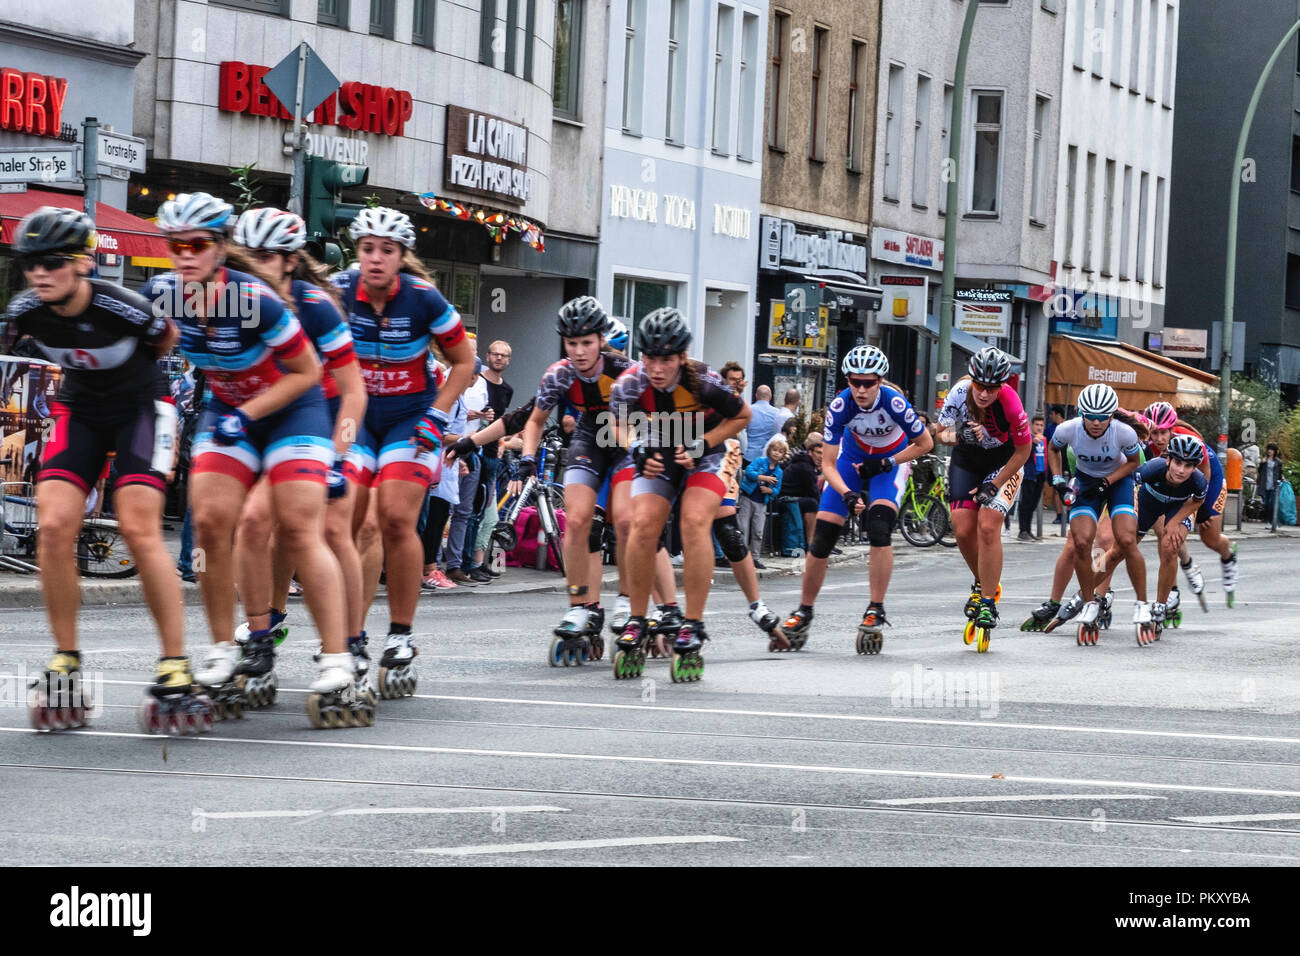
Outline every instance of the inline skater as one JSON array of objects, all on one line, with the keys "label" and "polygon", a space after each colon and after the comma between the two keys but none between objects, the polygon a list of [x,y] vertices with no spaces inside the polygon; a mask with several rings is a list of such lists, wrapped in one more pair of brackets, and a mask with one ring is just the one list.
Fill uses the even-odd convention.
[{"label": "inline skater", "polygon": [[933,449],[932,436],[902,393],[884,380],[890,367],[886,355],[875,346],[858,346],[846,354],[841,367],[849,385],[831,402],[826,415],[822,472],[826,479],[802,583],[801,604],[782,624],[786,637],[796,643],[804,639],[813,619],[813,605],[825,579],[829,556],[848,517],[866,511],[870,557],[870,602],[858,631],[857,648],[859,654],[878,654],[883,644],[882,627],[888,623],[883,602],[893,570],[892,533],[910,470],[909,462]]},{"label": "inline skater", "polygon": [[[1141,445],[1135,428],[1114,418],[1119,409],[1118,398],[1110,385],[1096,384],[1085,387],[1076,402],[1080,415],[1058,426],[1046,451],[1054,489],[1073,494],[1069,517],[1076,575],[1080,583],[1079,644],[1095,644],[1098,630],[1097,620],[1105,601],[1094,594],[1098,574],[1093,567],[1092,547],[1102,509],[1108,509],[1116,546],[1123,555],[1136,596],[1134,624],[1150,622],[1150,610],[1146,602],[1145,563],[1137,545],[1135,496],[1132,475],[1140,463]],[[1074,450],[1077,467],[1073,480],[1065,477],[1061,452],[1068,447]]]},{"label": "inline skater", "polygon": [[[246,210],[236,222],[234,238],[270,275],[275,293],[293,308],[306,335],[313,344],[325,370],[321,383],[333,429],[334,460],[327,476],[328,505],[325,511],[324,539],[338,561],[343,578],[347,647],[354,656],[361,693],[367,694],[365,636],[361,628],[361,561],[352,536],[353,487],[359,458],[350,444],[364,416],[367,396],[340,299],[323,268],[305,251],[306,225],[298,215],[274,208]],[[247,655],[253,641],[281,643],[287,634],[286,606],[293,569],[277,539],[273,548],[270,479],[264,475],[258,480],[245,503],[236,537],[239,591],[249,620],[235,632]]]},{"label": "inline skater", "polygon": [[[1016,391],[1007,383],[1011,373],[1011,359],[995,347],[983,348],[969,362],[969,376],[953,385],[939,414],[938,441],[955,446],[948,477],[950,510],[957,544],[975,579],[965,610],[969,622],[963,637],[967,644],[978,638],[978,651],[987,651],[990,631],[998,624],[997,602],[1002,594],[1000,579],[1003,563],[1002,526],[1019,493],[1023,467],[1033,447],[1028,420]],[[983,593],[981,582],[994,582],[989,593]]]},{"label": "inline skater", "polygon": [[[382,539],[390,622],[379,673],[379,695],[386,698],[413,695],[417,679],[411,665],[417,652],[411,641],[411,629],[421,589],[423,545],[416,531],[420,509],[429,487],[440,477],[442,436],[452,405],[474,379],[476,356],[456,310],[448,304],[414,254],[415,231],[407,215],[387,207],[363,208],[348,230],[355,243],[360,267],[330,277],[341,293],[369,398],[363,425],[354,444],[360,447],[354,532],[372,521]],[[438,388],[428,362],[435,342],[451,366],[445,383]]]},{"label": "inline skater", "polygon": [[[732,474],[726,470],[725,440],[735,437],[751,418],[748,406],[711,367],[686,357],[692,338],[689,324],[678,310],[668,307],[654,310],[642,320],[637,334],[642,359],[618,379],[610,396],[611,413],[620,442],[628,446],[636,472],[631,489],[632,522],[625,550],[631,614],[620,638],[614,665],[616,678],[638,676],[644,661],[644,644],[648,638],[646,613],[659,543],[675,498],[679,498],[686,608],[684,620],[672,645],[671,676],[674,682],[699,679],[703,671],[702,644],[707,638],[702,618],[713,571],[711,531]],[[647,428],[634,427],[630,416],[635,410],[647,419]]]},{"label": "inline skater", "polygon": [[106,281],[89,278],[98,237],[90,218],[75,210],[44,205],[23,219],[16,230],[15,253],[28,288],[9,303],[2,340],[5,352],[27,337],[41,355],[64,369],[58,399],[50,408],[42,466],[36,476],[37,564],[56,653],[37,683],[31,718],[36,730],[82,726],[93,703],[83,681],[77,630],[80,590],[76,550],[87,500],[112,451],[116,454],[117,477],[113,497],[119,528],[139,570],[145,598],[158,632],[162,651],[150,691],[154,709],[165,704],[168,729],[186,731],[211,727],[212,702],[193,693],[193,678],[183,642],[183,608],[179,584],[161,534],[166,475],[174,469],[176,418],[166,379],[155,361],[174,346],[179,334],[173,321],[152,312],[145,298]]},{"label": "inline skater", "polygon": [[367,722],[353,690],[353,659],[344,646],[342,580],[338,562],[323,540],[320,525],[325,507],[327,474],[334,459],[328,415],[319,384],[322,368],[297,319],[260,277],[260,270],[241,250],[228,246],[233,207],[205,192],[179,195],[160,207],[156,224],[165,235],[177,271],[152,278],[143,289],[158,314],[169,314],[181,327],[180,347],[186,359],[204,372],[212,397],[205,408],[194,447],[190,489],[196,539],[205,561],[200,583],[213,643],[196,678],[204,687],[213,688],[219,713],[242,711],[246,681],[267,677],[274,665],[273,641],[258,641],[242,659],[234,638],[235,597],[233,540],[241,509],[261,473],[269,475],[272,509],[280,529],[280,541],[307,590],[306,599],[324,649],[306,706],[314,726],[362,725]]}]

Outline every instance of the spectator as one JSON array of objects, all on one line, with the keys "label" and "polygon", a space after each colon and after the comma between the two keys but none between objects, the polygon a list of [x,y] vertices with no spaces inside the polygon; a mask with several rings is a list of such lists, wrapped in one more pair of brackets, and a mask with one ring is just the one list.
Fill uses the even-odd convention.
[{"label": "spectator", "polygon": [[[492,441],[481,448],[480,492],[483,497],[483,504],[471,521],[467,530],[467,549],[472,547],[471,564],[465,569],[470,576],[475,576],[475,569],[479,570],[479,577],[494,578],[500,573],[484,565],[484,558],[491,534],[497,522],[497,494],[500,465],[498,443]],[[512,347],[503,340],[497,340],[488,345],[487,362],[478,381],[485,383],[488,401],[479,425],[484,427],[502,416],[513,401],[513,389],[502,376],[511,361]]]},{"label": "spectator", "polygon": [[1283,471],[1278,446],[1270,442],[1266,448],[1266,456],[1259,466],[1259,484],[1264,503],[1265,521],[1269,524],[1272,531],[1276,532],[1277,528],[1275,511],[1277,495],[1282,479]]},{"label": "spectator", "polygon": [[812,431],[806,438],[802,448],[797,449],[790,457],[789,463],[784,472],[782,490],[784,497],[796,500],[803,524],[804,548],[806,552],[810,544],[821,494],[820,480],[823,449],[823,435]]},{"label": "spectator", "polygon": [[756,450],[766,448],[768,443],[777,433],[789,416],[784,414],[785,409],[777,409],[771,405],[772,391],[767,385],[759,385],[755,391],[755,400],[751,406],[752,416],[750,424],[746,430],[748,446]]},{"label": "spectator", "polygon": [[[743,367],[734,361],[728,361],[718,372],[734,393],[743,398],[743,393],[747,384]],[[746,431],[743,430],[736,436],[741,445],[742,458],[747,465],[750,460],[748,451],[749,447]],[[715,552],[720,558],[722,553],[715,536]]]},{"label": "spectator", "polygon": [[[477,574],[470,573],[473,566],[474,541],[469,535],[469,526],[476,513],[475,504],[482,463],[482,455],[475,455],[466,461],[467,471],[459,476],[458,503],[453,507],[447,543],[444,552],[447,579],[459,585],[474,586],[491,582],[492,578],[480,569]],[[488,401],[487,381],[480,373],[461,397],[466,409],[467,433],[477,431],[492,414]]]},{"label": "spectator", "polygon": [[782,465],[789,454],[789,446],[782,437],[773,437],[764,448],[764,453],[755,459],[746,469],[740,483],[741,494],[738,502],[739,522],[757,569],[765,569],[759,559],[765,526],[768,503],[780,495],[783,475]]},{"label": "spectator", "polygon": [[783,401],[783,408],[788,413],[786,418],[799,415],[800,401],[800,394],[797,388],[791,387],[786,392]]},{"label": "spectator", "polygon": [[1258,446],[1255,442],[1251,441],[1244,444],[1241,449],[1243,470],[1243,480],[1250,483],[1252,490],[1256,484],[1258,477],[1258,468],[1260,461],[1260,455]]},{"label": "spectator", "polygon": [[790,418],[785,421],[781,427],[781,437],[784,438],[788,446],[792,446],[797,444],[795,436],[799,428],[799,420],[796,418]]},{"label": "spectator", "polygon": [[[426,589],[447,590],[459,586],[446,577],[445,571],[439,568],[437,563],[450,513],[459,503],[460,480],[470,472],[466,461],[462,459],[453,464],[444,463],[440,483],[429,490],[424,526],[420,530],[424,553],[422,587]],[[463,399],[458,399],[449,412],[449,422],[443,438],[448,445],[453,444],[467,431],[467,411]]]},{"label": "spectator", "polygon": [[1022,487],[1018,504],[1020,529],[1019,540],[1030,541],[1035,539],[1030,529],[1032,519],[1039,507],[1045,479],[1046,466],[1045,459],[1045,420],[1043,415],[1035,415],[1031,421],[1032,451],[1022,470]]},{"label": "spectator", "polygon": [[[1053,435],[1057,427],[1065,421],[1065,410],[1063,406],[1054,404],[1049,406],[1048,412],[1049,418],[1044,430],[1044,445],[1052,440]],[[1054,493],[1053,498],[1056,514],[1053,524],[1061,524],[1063,520],[1063,506],[1060,496]]]}]

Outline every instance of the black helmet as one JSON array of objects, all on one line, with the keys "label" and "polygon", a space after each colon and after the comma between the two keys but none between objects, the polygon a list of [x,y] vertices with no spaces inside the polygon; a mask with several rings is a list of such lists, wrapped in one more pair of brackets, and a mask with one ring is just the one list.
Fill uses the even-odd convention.
[{"label": "black helmet", "polygon": [[639,323],[636,332],[637,345],[642,354],[653,356],[665,356],[685,352],[691,343],[691,331],[686,319],[677,309],[670,307],[662,307],[651,312]]},{"label": "black helmet", "polygon": [[968,370],[973,380],[982,384],[997,385],[1007,382],[1011,373],[1011,361],[1007,355],[995,347],[986,347],[979,350],[969,361]]},{"label": "black helmet", "polygon": [[572,338],[595,334],[604,335],[610,326],[610,320],[603,306],[594,296],[585,295],[573,299],[565,303],[558,312],[556,331],[561,337]]},{"label": "black helmet", "polygon": [[93,222],[84,212],[62,207],[44,206],[31,213],[19,224],[17,236],[17,254],[22,255],[33,255],[66,251],[84,253],[94,248],[96,244],[96,235]]}]

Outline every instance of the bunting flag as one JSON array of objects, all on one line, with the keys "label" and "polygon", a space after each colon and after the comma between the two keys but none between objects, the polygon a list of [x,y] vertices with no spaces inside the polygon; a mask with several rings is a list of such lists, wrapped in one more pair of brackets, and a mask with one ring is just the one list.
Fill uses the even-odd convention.
[{"label": "bunting flag", "polygon": [[517,233],[521,240],[540,253],[545,251],[543,231],[537,224],[523,218],[510,216],[502,212],[486,208],[473,208],[457,201],[439,198],[431,191],[418,196],[420,203],[426,208],[434,212],[446,214],[463,221],[473,220],[484,226],[494,243],[501,244],[508,233]]}]

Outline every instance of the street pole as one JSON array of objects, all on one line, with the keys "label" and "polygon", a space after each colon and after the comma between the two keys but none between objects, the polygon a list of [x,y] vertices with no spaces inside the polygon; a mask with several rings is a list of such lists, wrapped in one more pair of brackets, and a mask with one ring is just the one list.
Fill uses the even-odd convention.
[{"label": "street pole", "polygon": [[954,298],[957,228],[959,216],[959,195],[964,89],[968,52],[975,19],[979,6],[978,0],[966,0],[967,6],[955,67],[951,121],[949,125],[949,139],[948,174],[944,239],[944,260],[939,321],[938,367],[937,380],[945,392],[951,384],[951,345],[954,314]]},{"label": "street pole", "polygon": [[97,144],[99,124],[96,117],[88,117],[84,119],[83,178],[85,187],[84,198],[84,211],[94,224],[96,217],[96,210],[99,194],[99,182],[97,170]]},{"label": "street pole", "polygon": [[1217,451],[1220,462],[1226,464],[1231,392],[1232,343],[1238,215],[1241,177],[1249,131],[1266,82],[1283,50],[1300,29],[1300,20],[1296,21],[1281,40],[1264,67],[1255,87],[1242,122],[1233,165],[1228,218],[1224,311],[1222,326],[1219,415],[1219,428]]},{"label": "street pole", "polygon": [[291,140],[293,152],[293,168],[288,209],[299,216],[303,215],[303,199],[305,188],[306,161],[302,128],[303,98],[308,46],[304,40],[298,47],[298,68]]}]

